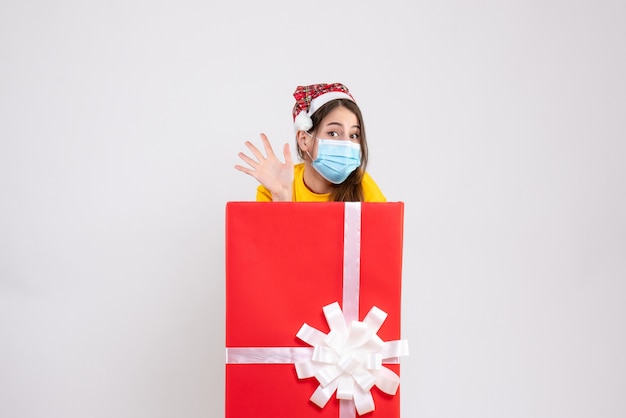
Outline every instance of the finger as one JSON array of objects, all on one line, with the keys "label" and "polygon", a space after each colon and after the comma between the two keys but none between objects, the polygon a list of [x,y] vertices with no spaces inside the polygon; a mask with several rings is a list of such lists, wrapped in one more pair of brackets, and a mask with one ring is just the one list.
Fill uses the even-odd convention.
[{"label": "finger", "polygon": [[262,133],[260,135],[262,141],[264,145],[265,150],[268,157],[273,156],[271,157],[275,156],[273,150],[269,141],[266,135]]},{"label": "finger", "polygon": [[257,169],[258,164],[259,163],[245,154],[241,152],[238,155],[240,158],[253,168]]},{"label": "finger", "polygon": [[240,165],[235,165],[234,168],[244,173],[254,177],[253,172],[254,171],[250,169]]},{"label": "finger", "polygon": [[265,157],[257,147],[249,141],[246,141],[245,144],[248,148],[255,156],[259,161],[263,160],[266,158]]},{"label": "finger", "polygon": [[286,163],[290,165],[293,165],[293,163],[291,155],[289,143],[285,143],[283,150],[283,151],[285,162]]}]

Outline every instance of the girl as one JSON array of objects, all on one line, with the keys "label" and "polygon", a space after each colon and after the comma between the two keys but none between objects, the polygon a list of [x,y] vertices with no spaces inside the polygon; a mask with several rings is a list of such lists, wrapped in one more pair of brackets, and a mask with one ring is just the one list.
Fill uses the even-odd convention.
[{"label": "girl", "polygon": [[321,202],[336,201],[385,202],[386,198],[366,171],[368,156],[368,150],[361,111],[346,87],[340,83],[299,86],[294,93],[296,101],[293,112],[298,157],[304,162],[294,165],[292,161],[289,144],[283,146],[284,163],[277,158],[266,136],[260,134],[266,156],[249,141],[244,142],[254,157],[239,152],[239,157],[250,166],[235,165],[236,169],[252,176],[261,183],[257,190],[256,201],[306,201]]}]

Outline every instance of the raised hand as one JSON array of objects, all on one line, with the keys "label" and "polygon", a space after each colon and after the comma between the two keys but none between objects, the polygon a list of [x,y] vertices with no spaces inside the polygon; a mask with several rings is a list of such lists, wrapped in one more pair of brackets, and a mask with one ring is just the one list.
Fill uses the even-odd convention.
[{"label": "raised hand", "polygon": [[245,144],[255,158],[249,156],[242,152],[237,155],[251,167],[235,165],[235,169],[245,173],[253,177],[266,188],[272,195],[273,201],[292,201],[293,195],[294,165],[291,156],[289,145],[287,142],[283,147],[284,163],[279,160],[274,153],[268,139],[265,134],[260,134],[261,139],[264,147],[266,156],[254,145],[250,141],[246,141]]}]

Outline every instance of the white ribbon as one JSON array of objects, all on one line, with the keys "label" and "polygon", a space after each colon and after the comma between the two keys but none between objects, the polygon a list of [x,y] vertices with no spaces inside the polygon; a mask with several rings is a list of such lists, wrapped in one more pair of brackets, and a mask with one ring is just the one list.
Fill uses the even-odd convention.
[{"label": "white ribbon", "polygon": [[344,215],[343,312],[336,301],[322,308],[331,332],[326,334],[304,323],[296,335],[312,347],[226,347],[226,364],[253,364],[294,364],[299,379],[315,377],[320,384],[309,400],[323,408],[335,392],[340,403],[339,418],[353,418],[355,409],[360,415],[373,411],[375,407],[370,390],[374,385],[388,395],[395,395],[401,378],[382,364],[399,364],[398,357],[408,355],[408,344],[407,340],[382,341],[376,334],[388,315],[374,305],[363,320],[359,323],[361,204],[357,202],[346,202]]},{"label": "white ribbon", "polygon": [[348,323],[359,318],[360,273],[360,254],[361,232],[361,204],[358,202],[345,202],[344,225],[344,243],[343,266],[343,292],[342,299],[343,313]]}]

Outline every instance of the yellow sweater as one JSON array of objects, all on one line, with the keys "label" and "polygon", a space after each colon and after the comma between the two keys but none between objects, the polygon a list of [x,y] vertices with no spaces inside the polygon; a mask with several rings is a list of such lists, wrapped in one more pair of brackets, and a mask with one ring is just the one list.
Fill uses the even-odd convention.
[{"label": "yellow sweater", "polygon": [[[300,202],[328,202],[330,198],[330,194],[317,194],[309,190],[304,183],[304,163],[298,163],[294,167],[293,201]],[[363,176],[362,185],[365,202],[386,202],[386,199],[377,185],[368,173]],[[257,193],[256,200],[260,202],[272,202],[271,194],[264,186],[260,185],[257,189]]]}]

